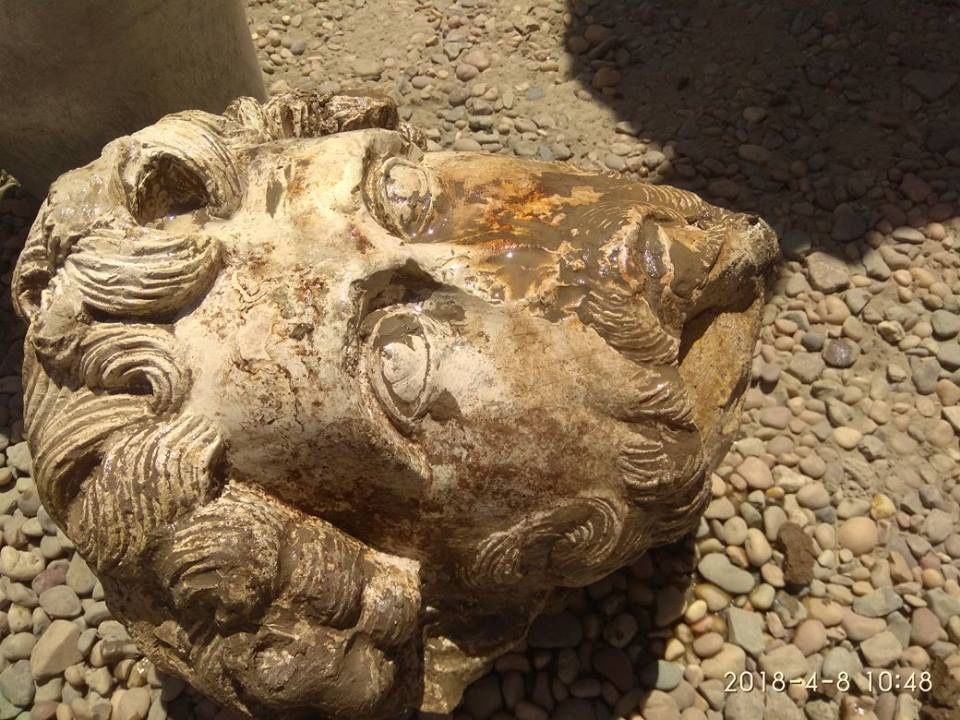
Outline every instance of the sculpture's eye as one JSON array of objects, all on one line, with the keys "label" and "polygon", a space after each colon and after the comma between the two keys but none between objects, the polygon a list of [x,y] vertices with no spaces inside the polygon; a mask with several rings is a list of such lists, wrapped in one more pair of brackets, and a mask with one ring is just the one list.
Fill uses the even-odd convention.
[{"label": "sculpture's eye", "polygon": [[426,170],[411,161],[400,158],[390,158],[381,165],[373,192],[373,206],[380,220],[387,228],[403,237],[412,239],[422,231],[431,217],[435,191],[432,179]]},{"label": "sculpture's eye", "polygon": [[388,415],[401,427],[408,427],[410,422],[422,416],[437,394],[435,345],[438,335],[435,323],[425,316],[407,309],[389,311],[377,319],[369,335],[364,356],[365,369],[375,396]]},{"label": "sculpture's eye", "polygon": [[136,194],[131,204],[135,215],[141,223],[166,217],[185,214],[210,203],[210,199],[202,179],[194,169],[174,156],[170,156],[155,164],[144,168],[137,184]]},{"label": "sculpture's eye", "polygon": [[428,351],[424,339],[418,335],[408,335],[401,339],[388,343],[380,349],[381,374],[390,395],[397,405],[411,408],[422,394],[425,387],[428,363]]}]

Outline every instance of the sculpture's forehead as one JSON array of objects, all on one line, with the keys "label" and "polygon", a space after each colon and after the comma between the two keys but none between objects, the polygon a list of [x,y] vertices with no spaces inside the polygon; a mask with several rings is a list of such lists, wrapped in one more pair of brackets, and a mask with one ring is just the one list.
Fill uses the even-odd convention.
[{"label": "sculpture's forehead", "polygon": [[[316,138],[278,140],[248,149],[246,174],[248,187],[261,187],[270,194],[264,197],[263,209],[273,216],[282,207],[280,203],[313,198],[330,200],[338,196],[350,195],[357,190],[365,169],[375,157],[406,156],[411,152],[410,146],[400,134],[390,130],[366,129]],[[256,206],[257,198],[250,195],[248,189],[247,206]],[[321,205],[313,205],[313,209],[321,209]]]},{"label": "sculpture's forehead", "polygon": [[360,190],[366,171],[380,158],[408,155],[415,151],[400,134],[387,130],[373,129],[339,133],[328,137],[280,140],[250,148],[244,158],[244,177],[243,200],[239,209],[229,220],[213,229],[238,262],[308,266],[332,265],[337,276],[360,277],[395,260],[396,243],[387,242],[387,232],[373,222],[366,210]]},{"label": "sculpture's forehead", "polygon": [[[276,238],[274,260],[286,255],[299,262],[334,262],[341,277],[360,277],[408,259],[437,270],[465,269],[464,276],[443,278],[497,300],[539,297],[559,285],[584,285],[617,275],[631,285],[640,280],[639,271],[629,267],[647,246],[656,266],[662,253],[669,254],[677,288],[700,285],[720,246],[697,223],[716,223],[715,211],[690,193],[641,183],[625,184],[612,177],[573,171],[560,165],[477,153],[422,153],[395,131],[361,130],[315,139],[294,139],[265,144],[252,151],[247,162],[247,183],[240,223],[262,228],[245,235]],[[561,265],[570,269],[562,279],[557,274]],[[237,239],[239,245],[249,245],[249,240]]]}]

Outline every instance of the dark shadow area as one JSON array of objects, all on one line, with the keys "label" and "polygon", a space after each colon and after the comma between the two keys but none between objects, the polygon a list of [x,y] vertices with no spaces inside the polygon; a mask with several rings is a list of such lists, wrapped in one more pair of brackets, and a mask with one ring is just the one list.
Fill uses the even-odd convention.
[{"label": "dark shadow area", "polygon": [[893,228],[950,218],[960,185],[960,58],[955,47],[960,34],[960,3],[943,1],[849,3],[793,0],[753,3],[725,0],[614,0],[591,3],[569,1],[570,21],[565,39],[575,77],[594,98],[615,110],[624,142],[646,142],[649,153],[627,167],[641,176],[694,190],[712,202],[737,210],[758,212],[777,229],[788,256],[799,257],[811,245],[856,257],[841,245],[854,242],[885,218]]},{"label": "dark shadow area", "polygon": [[[25,242],[27,234],[39,207],[39,202],[24,191],[10,179],[6,184],[0,172],[0,317],[4,318],[0,325],[0,377],[20,375],[22,363],[22,340],[27,326],[17,318],[13,310],[10,289],[10,282],[16,262]],[[17,409],[16,414],[19,418],[19,391],[13,401]],[[8,424],[0,408],[0,427]]]},{"label": "dark shadow area", "polygon": [[[453,717],[531,717],[546,712],[551,720],[583,720],[610,716],[608,701],[615,717],[633,717],[636,712],[653,712],[667,690],[677,693],[695,693],[694,686],[683,676],[678,664],[666,660],[678,660],[676,641],[670,643],[677,625],[684,622],[691,598],[695,559],[693,536],[688,536],[670,545],[652,549],[632,564],[587,587],[572,589],[557,594],[548,609],[533,622],[525,644],[495,661],[496,674],[490,673],[467,687],[461,707],[468,715],[454,711]],[[451,717],[418,713],[419,720],[439,720]],[[607,699],[603,685],[618,689],[618,697]],[[570,685],[569,693],[556,681]],[[693,617],[688,611],[686,621]]]}]

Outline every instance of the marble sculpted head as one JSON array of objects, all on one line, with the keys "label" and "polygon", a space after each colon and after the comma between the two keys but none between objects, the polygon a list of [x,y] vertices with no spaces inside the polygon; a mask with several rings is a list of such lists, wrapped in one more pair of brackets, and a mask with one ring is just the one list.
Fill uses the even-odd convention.
[{"label": "marble sculpted head", "polygon": [[695,528],[707,494],[707,476],[733,436],[755,342],[766,269],[777,256],[775,237],[761,220],[711,206],[689,192],[579,172],[566,166],[472,153],[428,152],[387,98],[292,93],[262,104],[240,98],[221,116],[185,111],[107,145],[99,159],[55,182],[29,237],[14,277],[14,303],[29,323],[25,352],[25,425],[42,502],[99,573],[111,608],[154,662],[247,716],[389,718],[412,708],[441,711],[454,706],[464,686],[519,640],[556,588],[582,586]]}]

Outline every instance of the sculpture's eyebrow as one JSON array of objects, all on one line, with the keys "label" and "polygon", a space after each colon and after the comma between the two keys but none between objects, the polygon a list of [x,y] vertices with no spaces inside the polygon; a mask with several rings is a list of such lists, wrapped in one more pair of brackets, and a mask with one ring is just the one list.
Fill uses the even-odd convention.
[{"label": "sculpture's eyebrow", "polygon": [[378,147],[376,143],[371,143],[364,148],[361,169],[361,179],[359,188],[364,202],[368,209],[375,208],[378,189],[378,172],[385,162],[393,158],[402,157],[401,148],[388,148]]},{"label": "sculpture's eyebrow", "polygon": [[400,158],[419,164],[424,156],[423,151],[407,139],[396,134],[397,142],[386,143],[382,142],[371,142],[365,146],[362,162],[362,175],[364,182],[386,161],[392,158]]}]

